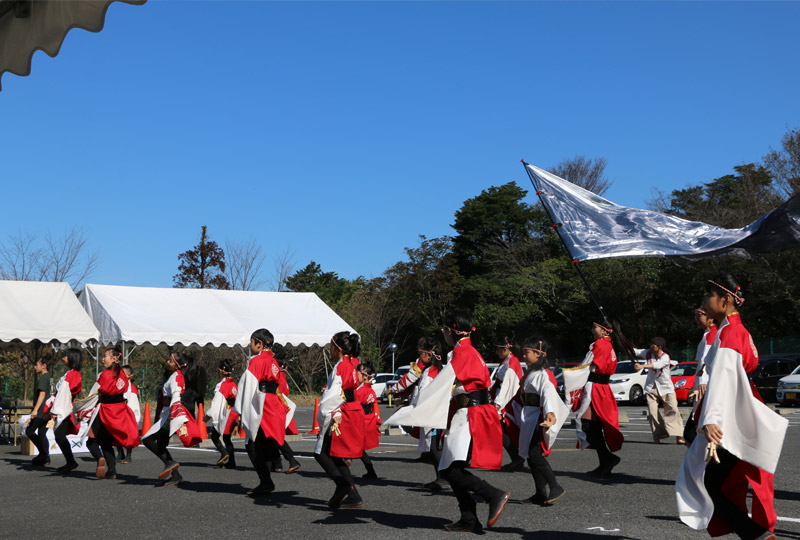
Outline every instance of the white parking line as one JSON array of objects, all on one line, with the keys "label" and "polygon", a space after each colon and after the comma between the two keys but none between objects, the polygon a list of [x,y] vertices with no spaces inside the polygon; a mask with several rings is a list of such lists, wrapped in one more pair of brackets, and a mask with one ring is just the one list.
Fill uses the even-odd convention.
[{"label": "white parking line", "polygon": [[800,523],[800,519],[796,518],[780,517],[779,515],[777,518],[778,521],[784,521],[791,522]]}]

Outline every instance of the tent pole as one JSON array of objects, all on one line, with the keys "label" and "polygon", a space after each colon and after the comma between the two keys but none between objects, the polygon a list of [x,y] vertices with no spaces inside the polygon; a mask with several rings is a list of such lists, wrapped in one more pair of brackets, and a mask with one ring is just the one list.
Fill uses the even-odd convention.
[{"label": "tent pole", "polygon": [[527,165],[523,158],[521,161],[539,199],[548,216],[553,224],[551,228],[555,230],[564,247],[571,259],[572,264],[578,273],[582,280],[592,299],[598,308],[601,314],[604,318],[608,318],[606,311],[600,302],[590,284],[580,268],[578,260],[573,257],[560,231],[561,223],[556,223],[550,210],[541,194],[539,187],[536,182]]}]

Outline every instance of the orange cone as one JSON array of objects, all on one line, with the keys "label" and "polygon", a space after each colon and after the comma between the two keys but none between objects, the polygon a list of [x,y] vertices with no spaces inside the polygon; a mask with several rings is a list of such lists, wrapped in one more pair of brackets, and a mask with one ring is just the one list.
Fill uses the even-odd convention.
[{"label": "orange cone", "polygon": [[150,404],[146,403],[143,414],[143,419],[142,430],[141,435],[143,436],[149,431],[152,426],[152,421],[151,421],[149,405]]},{"label": "orange cone", "polygon": [[318,423],[317,418],[319,407],[319,401],[318,397],[315,401],[314,414],[313,419],[312,430],[306,433],[309,434],[320,434],[320,428]]},{"label": "orange cone", "polygon": [[203,403],[199,403],[198,416],[198,427],[200,432],[200,436],[201,440],[208,440],[207,428],[206,423],[204,419],[205,416]]}]

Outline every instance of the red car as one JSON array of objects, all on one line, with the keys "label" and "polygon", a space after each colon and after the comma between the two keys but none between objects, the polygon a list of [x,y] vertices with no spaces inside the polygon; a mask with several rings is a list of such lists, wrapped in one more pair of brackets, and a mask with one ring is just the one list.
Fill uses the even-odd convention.
[{"label": "red car", "polygon": [[694,399],[688,396],[692,391],[694,385],[697,362],[683,362],[673,366],[670,372],[678,403],[685,403],[689,405],[693,405]]}]

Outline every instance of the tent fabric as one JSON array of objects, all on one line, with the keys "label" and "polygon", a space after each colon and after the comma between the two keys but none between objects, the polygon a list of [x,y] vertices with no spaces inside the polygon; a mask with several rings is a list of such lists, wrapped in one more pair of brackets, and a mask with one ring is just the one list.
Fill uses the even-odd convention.
[{"label": "tent fabric", "polygon": [[[36,50],[42,50],[51,57],[56,57],[67,34],[72,28],[80,28],[93,32],[99,32],[103,28],[108,7],[115,0],[54,0],[48,1],[36,0],[26,5],[30,10],[28,14],[16,13],[11,3],[6,5],[7,9],[0,9],[0,79],[6,71],[22,76],[30,75],[32,58]],[[142,5],[147,0],[118,0],[124,3]]]},{"label": "tent fabric", "polygon": [[137,344],[190,344],[222,346],[248,345],[253,331],[260,328],[268,328],[278,343],[298,345],[327,344],[334,333],[354,330],[314,293],[285,292],[237,291],[206,289],[154,288],[87,284],[81,299],[82,305],[100,331],[100,343],[105,344],[131,341]]},{"label": "tent fabric", "polygon": [[10,281],[0,280],[0,341],[20,340],[26,344],[36,339],[43,342],[58,341],[64,343],[73,340],[84,343],[90,340],[99,338],[99,332],[82,307],[68,283],[61,282]]}]

